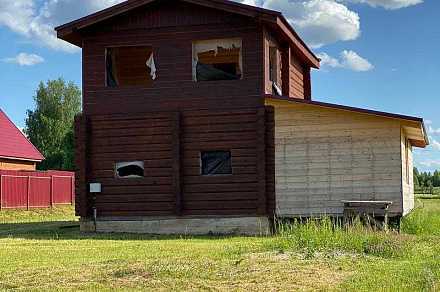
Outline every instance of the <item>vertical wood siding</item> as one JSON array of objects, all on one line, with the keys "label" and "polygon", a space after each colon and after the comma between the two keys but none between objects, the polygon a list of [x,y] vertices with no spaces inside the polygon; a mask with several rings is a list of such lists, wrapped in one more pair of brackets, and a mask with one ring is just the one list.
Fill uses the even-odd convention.
[{"label": "vertical wood siding", "polygon": [[401,174],[400,123],[395,120],[315,106],[298,104],[287,104],[283,102],[267,101],[275,107],[275,160],[276,190],[276,210],[279,216],[303,216],[329,214],[342,214],[343,210],[342,200],[392,200],[391,212],[397,214],[402,212]]},{"label": "vertical wood siding", "polygon": [[414,207],[414,192],[413,169],[413,159],[412,146],[407,141],[407,137],[405,132],[402,128],[401,133],[401,146],[402,168],[402,181],[403,203],[402,201],[403,207],[403,215],[408,214]]}]

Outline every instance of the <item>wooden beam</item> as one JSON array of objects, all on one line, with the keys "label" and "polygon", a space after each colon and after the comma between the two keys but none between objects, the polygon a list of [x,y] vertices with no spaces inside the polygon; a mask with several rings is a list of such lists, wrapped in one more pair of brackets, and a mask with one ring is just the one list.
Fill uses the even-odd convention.
[{"label": "wooden beam", "polygon": [[175,198],[175,214],[180,217],[182,213],[182,182],[181,163],[182,159],[181,154],[181,137],[182,133],[181,120],[181,116],[180,112],[175,112],[172,116],[173,125],[172,134],[172,155],[173,159],[172,166],[172,186]]},{"label": "wooden beam", "polygon": [[282,94],[286,96],[291,96],[290,89],[290,67],[291,51],[290,46],[285,46],[287,47],[281,48],[281,59],[282,73],[281,71],[282,79]]},{"label": "wooden beam", "polygon": [[256,122],[257,130],[257,169],[258,191],[258,207],[257,211],[259,215],[266,215],[267,213],[266,185],[266,153],[265,140],[266,132],[265,107],[257,109],[257,124]]},{"label": "wooden beam", "polygon": [[312,98],[311,88],[311,68],[309,67],[303,67],[304,85],[304,99],[309,100],[313,99]]},{"label": "wooden beam", "polygon": [[82,217],[86,217],[90,214],[89,210],[88,197],[87,172],[87,154],[88,124],[87,117],[83,114],[75,116],[75,144],[76,154],[75,158],[76,166],[77,192],[79,198],[77,201],[78,205],[76,207],[76,214]]}]

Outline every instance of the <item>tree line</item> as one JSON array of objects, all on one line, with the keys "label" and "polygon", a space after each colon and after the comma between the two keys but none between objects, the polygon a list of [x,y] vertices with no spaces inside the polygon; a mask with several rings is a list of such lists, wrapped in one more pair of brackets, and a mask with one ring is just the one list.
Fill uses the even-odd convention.
[{"label": "tree line", "polygon": [[434,171],[433,173],[429,172],[421,172],[416,168],[414,168],[414,184],[415,192],[418,193],[432,193],[434,192],[434,188],[439,187],[440,187],[440,171],[438,170]]}]

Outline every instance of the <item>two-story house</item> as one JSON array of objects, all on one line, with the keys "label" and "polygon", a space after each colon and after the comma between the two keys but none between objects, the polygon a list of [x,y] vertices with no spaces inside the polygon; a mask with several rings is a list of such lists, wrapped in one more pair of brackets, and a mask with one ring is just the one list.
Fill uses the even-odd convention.
[{"label": "two-story house", "polygon": [[83,114],[76,119],[77,213],[81,218],[81,230],[159,233],[236,233],[255,234],[267,232],[273,217],[294,217],[326,214],[338,216],[344,212],[343,200],[374,201],[391,201],[390,215],[399,217],[408,213],[414,206],[412,175],[412,147],[425,147],[428,143],[422,119],[411,117],[312,101],[310,73],[312,68],[319,69],[319,60],[300,38],[281,13],[224,0],[130,0],[56,28],[59,38],[82,48],[83,60]]}]

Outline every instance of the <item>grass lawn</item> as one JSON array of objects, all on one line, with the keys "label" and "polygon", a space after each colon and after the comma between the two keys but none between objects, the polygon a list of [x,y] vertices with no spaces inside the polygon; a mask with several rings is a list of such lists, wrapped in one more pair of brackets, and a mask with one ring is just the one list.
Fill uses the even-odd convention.
[{"label": "grass lawn", "polygon": [[376,232],[356,225],[348,230],[332,224],[328,219],[300,224],[284,225],[279,235],[268,237],[165,237],[134,235],[114,235],[80,234],[77,221],[70,206],[51,210],[25,211],[0,211],[0,290],[144,290],[148,289],[171,290],[341,290],[361,291],[420,290],[433,291],[440,290],[440,199],[418,199],[417,210],[404,220],[401,234]]}]

